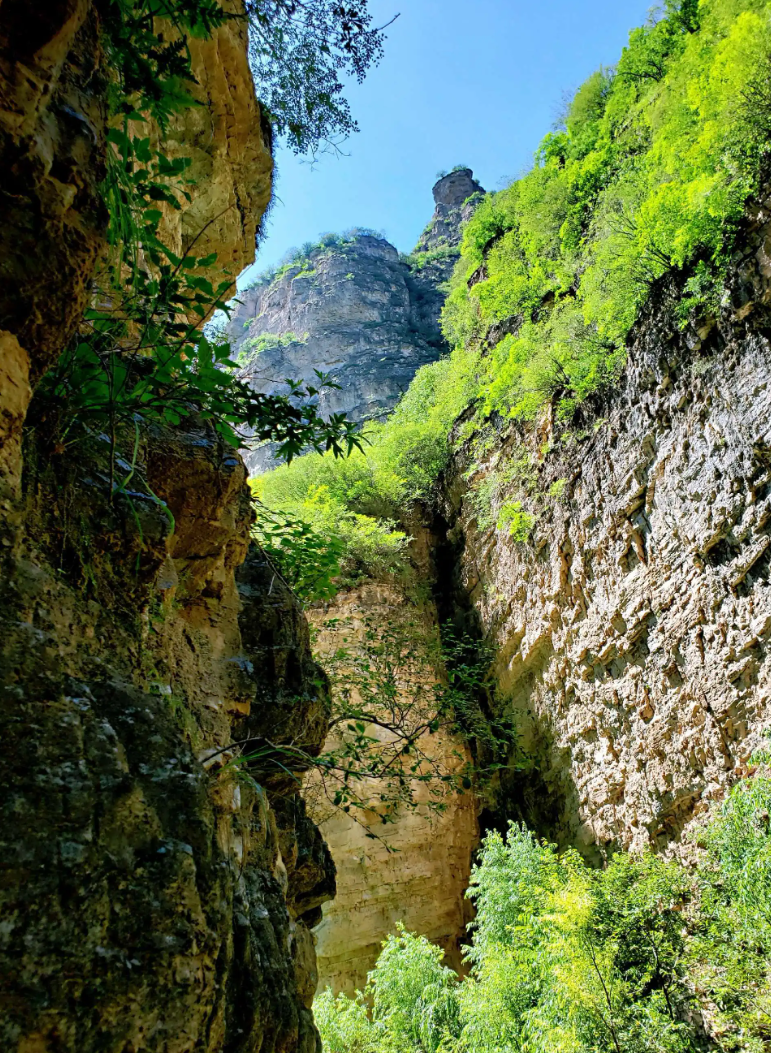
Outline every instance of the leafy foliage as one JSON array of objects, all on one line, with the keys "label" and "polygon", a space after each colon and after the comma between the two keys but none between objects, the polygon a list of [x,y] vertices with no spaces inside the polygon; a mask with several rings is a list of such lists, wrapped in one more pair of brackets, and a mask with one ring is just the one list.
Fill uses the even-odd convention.
[{"label": "leafy foliage", "polygon": [[[401,929],[387,940],[366,990],[373,1008],[369,1019],[357,1001],[370,1053],[441,1051],[452,1053],[691,1053],[706,1049],[762,1053],[771,1043],[771,944],[769,898],[771,887],[771,832],[768,819],[771,787],[767,767],[736,786],[703,833],[705,849],[695,870],[651,854],[615,856],[603,871],[592,871],[573,850],[562,853],[513,823],[506,838],[492,832],[485,839],[469,892],[477,911],[467,956],[472,974],[463,982],[442,968],[440,950]],[[327,993],[318,1020],[326,1053],[337,1048],[329,1040],[339,1016],[351,1010],[343,995],[334,1003]]]},{"label": "leafy foliage", "polygon": [[[489,655],[477,642],[445,625],[440,635],[428,621],[419,604],[407,602],[386,620],[359,612],[354,620],[329,616],[317,623],[316,633],[326,634],[333,644],[321,653],[329,685],[328,737],[320,753],[300,736],[288,741],[252,738],[225,748],[234,755],[223,770],[240,772],[261,781],[280,775],[306,776],[302,792],[316,821],[320,822],[340,809],[388,848],[387,829],[406,808],[426,816],[444,812],[450,795],[477,791],[510,760],[517,740],[511,722],[487,716]],[[326,550],[322,538],[317,536],[295,564],[287,563],[308,598],[328,596],[334,550]],[[257,529],[269,556],[277,549],[306,548],[302,526],[261,511]],[[474,759],[459,746],[460,740],[474,745]]]},{"label": "leafy foliage", "polygon": [[252,535],[299,599],[309,602],[331,598],[337,590],[334,580],[340,571],[340,558],[343,548],[343,542],[333,534],[322,533],[304,521],[285,514],[272,511],[260,502],[256,502],[256,518]]},{"label": "leafy foliage", "polygon": [[456,975],[442,963],[443,952],[424,937],[410,934],[399,924],[396,933],[386,939],[368,990],[372,1000],[374,1027],[387,1035],[394,1049],[435,1053],[443,1046],[445,1036],[457,1029],[459,1014]]},{"label": "leafy foliage", "polygon": [[263,333],[246,339],[240,344],[237,357],[238,364],[242,366],[247,365],[264,352],[291,346],[292,344],[303,343],[307,340],[307,333],[301,336],[291,331],[279,334]]},{"label": "leafy foliage", "polygon": [[509,535],[519,542],[523,542],[528,539],[534,524],[534,516],[523,509],[521,501],[505,502],[500,509],[497,523],[498,529],[506,529]]},{"label": "leafy foliage", "polygon": [[[281,467],[252,481],[252,487],[264,507],[273,513],[300,524],[310,540],[315,536],[333,538],[338,546],[337,557],[338,569],[335,573],[338,585],[355,582],[367,574],[380,577],[404,573],[407,536],[388,518],[362,514],[340,500],[338,488],[325,481],[328,473],[334,484],[339,477],[355,485],[357,471],[365,461],[353,455],[341,462],[342,472],[338,473],[329,460],[310,455],[297,459],[302,469],[297,473],[284,473]],[[279,568],[291,577],[290,561],[300,556],[282,548],[273,552]]]},{"label": "leafy foliage", "polygon": [[[205,38],[234,15],[225,12],[217,0],[108,0],[101,12],[104,44],[114,78],[110,86],[109,101],[111,113],[119,117],[134,118],[138,111],[148,114],[165,131],[169,120],[174,114],[191,105],[190,86],[194,81],[187,42],[188,36]],[[172,27],[172,32],[160,33],[157,19],[162,19]]]},{"label": "leafy foliage", "polygon": [[385,424],[367,424],[362,433],[363,448],[342,461],[329,456],[308,455],[265,474],[255,481],[262,501],[272,509],[302,518],[319,529],[332,529],[343,542],[342,571],[348,579],[403,570],[406,535],[396,528],[395,522],[409,502],[431,498],[438,477],[449,459],[451,449],[450,432],[455,419],[465,406],[474,383],[473,360],[469,358],[466,371],[448,370],[442,361],[421,367],[407,392]]},{"label": "leafy foliage", "polygon": [[699,276],[684,306],[684,313],[715,305],[709,295],[720,283],[746,199],[757,188],[768,145],[768,66],[771,6],[758,0],[705,0],[701,4],[671,2],[632,34],[615,70],[599,69],[577,92],[567,112],[563,130],[545,136],[532,171],[503,191],[486,197],[466,227],[459,261],[443,316],[444,329],[459,361],[496,323],[519,317],[519,327],[494,346],[479,384],[484,410],[530,418],[547,399],[553,399],[566,417],[589,392],[613,381],[624,359],[626,337],[654,283],[664,272],[697,264]]},{"label": "leafy foliage", "polygon": [[348,0],[347,4],[333,0],[247,0],[246,7],[250,22],[250,56],[252,69],[261,99],[267,108],[276,133],[285,136],[290,147],[299,153],[314,153],[325,147],[337,148],[340,142],[358,128],[344,95],[341,76],[354,77],[361,82],[369,68],[380,60],[383,48],[383,30],[373,27],[366,0]]},{"label": "leafy foliage", "polygon": [[314,1014],[317,1025],[324,1036],[326,1053],[377,1053],[377,1043],[380,1036],[373,1026],[369,1018],[367,1009],[362,996],[351,999],[342,994],[335,998],[331,989],[327,988],[314,1001]]},{"label": "leafy foliage", "polygon": [[[419,608],[406,605],[385,622],[362,613],[354,621],[336,619],[319,624],[319,633],[344,632],[341,646],[322,655],[330,681],[331,697],[330,734],[322,754],[313,763],[314,775],[304,789],[315,818],[322,822],[331,809],[341,809],[372,833],[375,828],[393,823],[404,808],[430,815],[445,810],[448,795],[479,789],[506,761],[516,741],[512,727],[504,721],[488,719],[482,706],[488,690],[486,680],[489,656],[470,639],[446,626],[440,636],[421,616]],[[462,738],[475,744],[476,758],[472,761],[456,744]]]}]

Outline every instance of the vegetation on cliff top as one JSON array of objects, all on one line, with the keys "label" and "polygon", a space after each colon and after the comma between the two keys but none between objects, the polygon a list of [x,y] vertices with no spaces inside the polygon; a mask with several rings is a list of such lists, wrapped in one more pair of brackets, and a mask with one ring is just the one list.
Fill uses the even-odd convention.
[{"label": "vegetation on cliff top", "polygon": [[386,940],[364,996],[334,998],[329,990],[317,997],[314,1010],[326,1053],[693,1053],[707,1049],[733,1053],[764,1053],[771,1040],[771,873],[771,773],[766,752],[759,773],[737,785],[699,836],[701,853],[694,869],[652,854],[614,856],[605,870],[590,870],[573,850],[562,853],[513,823],[505,840],[497,833],[488,834],[468,892],[477,909],[467,959],[471,975],[463,981],[441,964],[442,952],[424,938],[401,930]]},{"label": "vegetation on cliff top", "polygon": [[[668,272],[680,272],[683,290],[681,320],[718,310],[723,279],[747,199],[759,188],[771,130],[771,5],[765,0],[670,0],[633,33],[615,68],[596,71],[579,90],[567,109],[563,129],[548,134],[538,148],[532,170],[504,190],[486,196],[467,225],[443,314],[443,328],[454,350],[444,361],[422,368],[390,421],[364,430],[368,446],[344,464],[315,456],[278,469],[261,483],[265,502],[318,522],[312,506],[320,487],[325,488],[328,521],[349,514],[395,519],[408,501],[429,498],[454,442],[466,437],[493,415],[529,420],[549,401],[558,416],[568,421],[581,399],[616,380],[624,362],[628,335],[655,282]],[[451,431],[464,410],[463,426]]]},{"label": "vegetation on cliff top", "polygon": [[278,264],[263,271],[250,280],[243,288],[247,290],[270,284],[281,279],[295,268],[299,268],[299,274],[313,269],[314,262],[321,257],[345,250],[354,244],[359,237],[370,237],[383,241],[387,240],[383,232],[364,227],[353,227],[339,234],[332,232],[322,234],[316,242],[306,242],[301,247],[288,249]]},{"label": "vegetation on cliff top", "polygon": [[582,397],[614,380],[623,361],[626,338],[654,282],[668,271],[695,266],[682,309],[713,308],[747,197],[756,189],[768,143],[771,6],[757,0],[711,0],[668,3],[635,31],[614,70],[599,70],[579,89],[567,111],[563,130],[548,134],[538,149],[534,169],[503,192],[486,197],[466,227],[461,256],[444,312],[445,332],[458,350],[483,342],[492,324],[513,320],[515,330],[493,346],[479,373],[479,393],[485,410],[528,418],[550,397],[567,417]]}]

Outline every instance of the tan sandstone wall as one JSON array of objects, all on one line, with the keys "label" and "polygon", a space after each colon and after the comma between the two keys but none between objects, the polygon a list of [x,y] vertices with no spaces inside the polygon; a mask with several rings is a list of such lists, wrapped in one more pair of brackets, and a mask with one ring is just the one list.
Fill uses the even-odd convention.
[{"label": "tan sandstone wall", "polygon": [[[387,844],[368,838],[366,830],[339,810],[331,809],[310,792],[310,808],[321,817],[320,827],[336,865],[338,893],[334,901],[324,904],[322,923],[315,929],[320,988],[329,985],[337,992],[362,989],[379,953],[381,943],[400,921],[445,948],[447,964],[461,968],[460,940],[470,917],[470,906],[464,895],[468,882],[472,851],[478,844],[476,801],[472,793],[447,797],[447,810],[441,814],[403,808],[395,824],[373,826]],[[340,593],[331,603],[309,613],[316,634],[313,653],[333,673],[333,692],[336,666],[328,660],[340,648],[364,648],[367,628],[415,621],[428,640],[436,638],[436,622],[431,605],[415,605],[398,586],[370,583]],[[434,757],[441,757],[447,770],[460,765],[467,756],[464,745],[449,740],[440,731],[426,747]],[[423,679],[427,698],[433,682],[442,672],[418,660],[416,676]],[[415,692],[415,679],[407,674],[401,684],[405,697]],[[426,789],[419,789],[416,797],[426,799]]]}]

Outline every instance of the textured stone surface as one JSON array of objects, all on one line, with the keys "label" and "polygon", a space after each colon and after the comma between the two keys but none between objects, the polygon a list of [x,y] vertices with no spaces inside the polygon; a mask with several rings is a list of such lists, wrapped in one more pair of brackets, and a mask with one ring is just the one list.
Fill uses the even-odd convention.
[{"label": "textured stone surface", "polygon": [[[271,133],[269,123],[263,120],[248,64],[247,25],[243,18],[227,21],[206,40],[190,40],[191,64],[197,83],[191,91],[201,105],[185,109],[173,124],[164,147],[170,155],[190,158],[188,176],[195,183],[190,203],[184,202],[180,217],[173,217],[172,241],[183,251],[196,239],[195,253],[200,256],[217,253],[216,268],[231,281],[253,261],[258,228],[272,193]],[[243,13],[243,0],[227,0],[222,6],[235,13]]]},{"label": "textured stone surface", "polygon": [[266,736],[278,743],[300,725],[312,747],[322,744],[326,725],[323,677],[310,655],[307,624],[294,600],[257,553],[245,559],[250,519],[244,467],[203,428],[143,442],[140,464],[175,515],[176,533],[170,539],[168,519],[152,501],[110,504],[103,458],[81,454],[71,478],[42,465],[26,501],[27,536],[4,570],[1,732],[2,867],[0,969],[3,978],[2,1049],[86,1052],[105,1048],[163,1050],[256,1050],[314,1053],[318,1044],[309,1009],[315,983],[312,941],[306,919],[315,924],[320,903],[334,891],[334,866],[289,779],[247,778],[227,766],[239,741],[249,750]]},{"label": "textured stone surface", "polygon": [[[737,777],[763,730],[771,724],[769,640],[771,629],[771,414],[769,320],[768,210],[755,221],[729,290],[733,305],[720,319],[682,332],[676,320],[673,289],[660,290],[637,329],[621,388],[586,413],[570,446],[558,441],[549,413],[533,429],[503,428],[498,442],[465,481],[459,472],[471,466],[468,446],[447,483],[449,539],[464,590],[496,652],[494,671],[502,696],[518,720],[532,763],[530,772],[503,782],[499,799],[508,815],[523,816],[549,834],[589,847],[664,845]],[[501,485],[493,502],[493,521],[502,500],[519,499],[536,519],[531,541],[523,545],[492,526],[482,528],[468,497],[468,487],[504,475],[525,447],[537,468],[537,492],[514,482]],[[557,480],[565,480],[562,499],[545,496]]]},{"label": "textured stone surface", "polygon": [[[437,285],[447,279],[457,256],[454,251],[460,236],[460,225],[471,213],[473,206],[461,207],[463,200],[479,188],[468,172],[452,174],[435,185],[436,214],[419,246],[421,254],[436,248],[448,249],[446,255],[423,266],[402,262],[395,248],[383,239],[362,235],[343,245],[315,250],[307,264],[297,264],[271,282],[260,284],[239,294],[240,305],[233,313],[228,329],[234,352],[243,363],[242,375],[258,391],[287,393],[286,378],[317,385],[316,370],[327,373],[340,388],[323,390],[318,400],[325,416],[340,411],[355,421],[382,418],[396,403],[421,365],[435,360],[447,350],[437,322],[444,297]],[[243,450],[251,472],[264,471],[275,463],[272,448]],[[264,337],[283,337],[285,344],[267,347]]]},{"label": "textured stone surface", "polygon": [[[404,808],[393,825],[374,827],[386,844],[369,838],[364,828],[339,810],[334,811],[316,798],[312,780],[306,791],[313,805],[338,872],[338,895],[323,906],[323,919],[316,933],[320,987],[331,986],[336,992],[362,989],[379,953],[382,942],[400,921],[444,948],[448,965],[461,969],[460,939],[470,918],[470,903],[463,897],[468,883],[472,852],[479,842],[475,798],[470,794],[449,796],[445,813],[433,814],[422,807],[414,811]],[[332,602],[308,615],[318,632],[313,651],[322,663],[341,648],[352,650],[362,647],[367,629],[410,623],[417,618],[428,648],[436,636],[435,612],[429,601],[417,609],[398,586],[371,582],[338,594]],[[431,699],[433,684],[442,671],[431,668],[430,659],[418,660],[414,668],[419,682],[409,678],[406,666],[401,669],[400,691],[407,705],[417,689]],[[465,754],[465,747],[441,733],[427,742],[427,750],[448,771],[461,763],[455,753]],[[421,786],[415,796],[425,801],[427,790]],[[379,787],[375,784],[367,787],[375,798]]]},{"label": "textured stone surface", "polygon": [[0,500],[17,496],[21,478],[22,459],[21,448],[22,428],[31,396],[29,381],[29,359],[13,334],[0,331]]},{"label": "textured stone surface", "polygon": [[[85,0],[61,0],[36,6],[5,0],[0,9],[0,345],[0,968],[0,1048],[11,1053],[86,1053],[102,1051],[317,1053],[318,1040],[310,1011],[316,976],[311,926],[334,889],[334,865],[290,778],[241,773],[231,763],[236,754],[301,730],[310,749],[320,749],[327,725],[324,678],[310,654],[307,624],[297,603],[256,552],[247,555],[251,517],[244,463],[207,427],[191,422],[173,432],[142,432],[134,470],[153,490],[111,491],[108,440],[98,434],[68,450],[46,441],[45,413],[36,413],[37,430],[19,442],[31,386],[57,357],[81,317],[102,245],[105,218],[97,187],[104,173],[105,80],[96,7]],[[193,157],[193,198],[181,221],[166,232],[181,247],[212,219],[197,246],[199,254],[216,251],[224,270],[232,274],[253,259],[254,230],[269,196],[271,163],[246,62],[245,26],[235,21],[191,48],[203,106],[185,113],[176,127],[178,153]]]},{"label": "textured stone surface", "polygon": [[[443,346],[436,322],[421,333],[413,310],[408,269],[399,259],[396,249],[384,240],[362,235],[347,245],[314,254],[311,271],[293,266],[281,279],[240,294],[241,305],[234,313],[229,329],[235,350],[246,362],[240,373],[256,390],[287,393],[286,378],[317,385],[315,370],[326,372],[340,388],[323,390],[318,401],[325,416],[339,411],[358,421],[381,417],[407,388],[418,367],[439,357]],[[243,451],[251,471],[263,470],[274,463],[270,447]],[[270,334],[285,336],[288,344],[254,353],[246,342]]]},{"label": "textured stone surface", "polygon": [[51,365],[82,315],[96,258],[101,248],[106,215],[97,187],[103,175],[106,125],[104,59],[98,37],[98,19],[90,0],[54,0],[33,10],[19,0],[7,0],[0,8],[0,207],[0,328],[14,333],[29,355],[33,382]]}]

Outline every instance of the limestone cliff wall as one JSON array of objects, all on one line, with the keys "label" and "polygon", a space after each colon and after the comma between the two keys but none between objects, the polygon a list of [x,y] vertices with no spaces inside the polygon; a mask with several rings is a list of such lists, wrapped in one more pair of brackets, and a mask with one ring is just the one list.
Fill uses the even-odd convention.
[{"label": "limestone cliff wall", "polygon": [[[310,1010],[316,979],[311,929],[333,889],[335,868],[291,781],[230,764],[239,749],[301,731],[312,749],[324,740],[328,702],[323,675],[311,658],[306,621],[295,601],[248,543],[251,515],[244,463],[205,424],[142,432],[136,455],[139,469],[175,520],[145,493],[110,490],[109,442],[98,434],[69,451],[47,444],[44,427],[24,436],[22,429],[35,382],[54,360],[80,320],[101,248],[105,217],[96,186],[103,174],[107,72],[100,46],[98,7],[85,0],[63,0],[34,8],[8,0],[0,8],[0,269],[0,869],[0,1047],[10,1053],[88,1053],[93,1050],[316,1052],[318,1041]],[[202,105],[179,120],[177,149],[192,154],[199,187],[173,235],[183,246],[210,220],[198,251],[217,251],[223,272],[232,274],[252,259],[255,226],[269,196],[271,161],[246,60],[244,26],[234,21],[192,49]]]},{"label": "limestone cliff wall", "polygon": [[[409,262],[402,261],[396,249],[382,238],[359,234],[342,243],[316,247],[306,259],[241,293],[227,329],[235,355],[242,364],[241,376],[258,391],[287,393],[286,378],[317,386],[316,370],[327,374],[338,387],[322,390],[318,401],[324,415],[342,412],[355,422],[381,418],[392,409],[422,365],[437,360],[447,349],[438,323],[444,296],[440,286],[449,276],[456,259],[462,223],[471,215],[475,202],[463,203],[482,190],[468,169],[440,179],[434,187],[435,213]],[[272,446],[253,449],[247,442],[243,455],[251,472],[264,471],[275,464]]]},{"label": "limestone cliff wall", "polygon": [[[383,941],[402,921],[409,930],[419,932],[444,948],[446,962],[459,970],[462,966],[460,944],[470,917],[470,903],[463,897],[468,883],[472,852],[478,844],[477,803],[472,794],[448,795],[443,813],[431,813],[424,804],[414,810],[402,807],[394,824],[378,825],[375,810],[366,816],[383,841],[373,840],[364,827],[320,797],[318,780],[310,779],[305,790],[312,813],[317,816],[337,869],[338,896],[323,905],[323,919],[316,930],[319,986],[350,993],[365,986],[368,971],[374,966]],[[430,707],[435,680],[442,674],[429,650],[437,635],[435,612],[429,599],[417,605],[399,585],[370,582],[339,593],[333,601],[309,613],[315,631],[314,654],[331,669],[333,692],[337,686],[333,656],[341,650],[382,646],[388,627],[410,626],[411,649],[424,648],[425,656],[412,654],[400,669],[399,689],[406,705],[421,692]],[[425,747],[447,772],[461,763],[467,752],[463,744],[440,731]],[[374,801],[378,798],[378,783],[366,786]],[[415,797],[425,802],[428,787],[420,787]]]},{"label": "limestone cliff wall", "polygon": [[[446,482],[443,559],[445,590],[464,603],[495,650],[494,674],[503,704],[513,713],[521,730],[528,770],[503,780],[498,795],[499,816],[521,817],[559,840],[577,842],[587,853],[616,846],[666,845],[738,776],[763,731],[771,725],[769,634],[771,630],[771,393],[769,209],[765,204],[749,226],[742,258],[736,259],[721,315],[682,330],[675,310],[679,292],[674,284],[658,289],[637,328],[621,385],[563,430],[548,413],[528,430],[499,423],[498,439],[476,460],[472,441],[464,446]],[[501,503],[516,499],[535,520],[529,541],[518,542],[495,524]],[[479,510],[485,483],[490,504]]]}]

